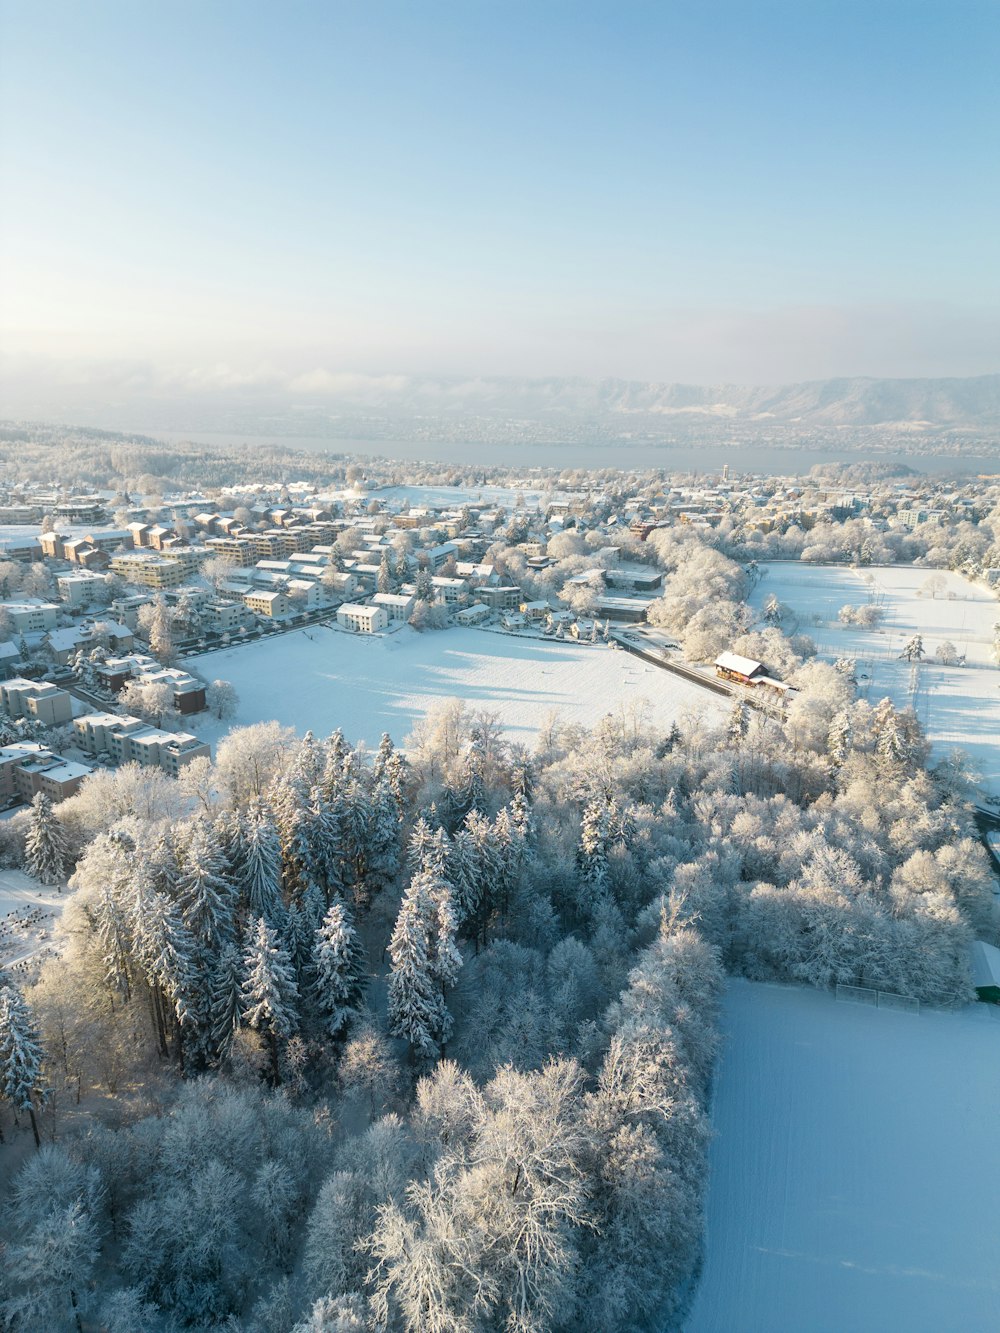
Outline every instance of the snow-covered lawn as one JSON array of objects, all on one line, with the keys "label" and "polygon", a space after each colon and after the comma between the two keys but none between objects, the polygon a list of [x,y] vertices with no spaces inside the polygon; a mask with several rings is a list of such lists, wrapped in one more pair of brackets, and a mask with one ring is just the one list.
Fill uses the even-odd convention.
[{"label": "snow-covered lawn", "polygon": [[[886,567],[852,570],[846,567],[777,562],[770,564],[749,601],[759,610],[770,593],[794,611],[798,625],[783,624],[786,633],[795,628],[812,638],[823,656],[856,658],[861,693],[873,703],[888,695],[898,707],[913,706],[938,757],[959,746],[981,767],[984,789],[1000,797],[1000,672],[992,661],[993,626],[1000,620],[1000,604],[990,590],[949,572],[938,575],[944,586],[935,596],[921,590],[937,572],[927,569]],[[836,616],[843,605],[863,606],[872,599],[887,612],[879,629],[862,629],[840,624]],[[927,658],[915,668],[898,656],[915,634],[921,634]],[[932,660],[945,640],[967,659],[965,666],[945,666]]]},{"label": "snow-covered lawn", "polygon": [[530,744],[554,709],[564,721],[592,726],[604,716],[646,699],[651,723],[661,729],[689,714],[724,716],[726,701],[617,649],[519,638],[470,628],[418,633],[408,627],[385,637],[355,635],[324,627],[314,627],[191,658],[191,664],[205,679],[225,678],[234,684],[240,701],[237,719],[220,729],[195,719],[194,730],[209,741],[232,726],[273,719],[299,730],[325,734],[340,726],[348,738],[376,744],[385,730],[400,742],[437,701],[458,696],[472,706],[497,712],[513,736]]},{"label": "snow-covered lawn", "polygon": [[0,870],[0,967],[8,968],[18,977],[26,961],[47,947],[52,928],[68,895],[67,891],[44,886],[20,870]]},{"label": "snow-covered lawn", "polygon": [[882,1333],[893,1328],[913,1333],[992,1333],[1000,1327],[1000,1229],[995,1216],[1000,1184],[996,1115],[1000,1094],[1000,1014],[981,1004],[957,1013],[925,1011],[915,1015],[837,1002],[829,993],[733,981],[725,1001],[725,1045],[714,1103],[705,1266],[685,1333]]}]

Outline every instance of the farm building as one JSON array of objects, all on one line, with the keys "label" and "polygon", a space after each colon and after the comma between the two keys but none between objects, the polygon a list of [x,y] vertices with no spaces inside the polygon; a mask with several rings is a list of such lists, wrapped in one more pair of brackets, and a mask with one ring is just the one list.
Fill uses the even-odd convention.
[{"label": "farm building", "polygon": [[767,675],[765,667],[761,662],[727,651],[719,655],[714,663],[718,676],[724,679],[747,685],[753,685]]}]

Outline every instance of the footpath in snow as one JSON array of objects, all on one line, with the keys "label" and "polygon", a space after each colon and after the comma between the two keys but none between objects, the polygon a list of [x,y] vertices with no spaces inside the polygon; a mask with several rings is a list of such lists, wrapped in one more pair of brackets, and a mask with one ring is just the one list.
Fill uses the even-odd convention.
[{"label": "footpath in snow", "polygon": [[997,1111],[1000,1100],[1000,1012],[981,1004],[954,1014],[925,1010],[916,1015],[849,1004],[808,989],[732,981],[725,1002],[725,1043],[714,1101],[705,1266],[685,1333],[970,1333],[995,1333],[1000,1327],[1000,1152]]}]

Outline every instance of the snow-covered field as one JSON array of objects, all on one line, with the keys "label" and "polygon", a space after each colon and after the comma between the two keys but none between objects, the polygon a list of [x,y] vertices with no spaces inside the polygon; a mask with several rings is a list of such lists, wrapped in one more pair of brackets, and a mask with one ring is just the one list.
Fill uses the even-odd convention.
[{"label": "snow-covered field", "polygon": [[566,502],[579,497],[579,493],[543,489],[529,479],[522,487],[513,486],[507,487],[487,485],[475,487],[422,486],[418,485],[384,487],[371,492],[371,497],[384,502],[408,501],[411,505],[438,508],[490,505],[512,508],[520,504],[529,509],[536,509],[553,502]]},{"label": "snow-covered field", "polygon": [[[591,726],[603,717],[646,699],[652,724],[661,729],[690,714],[724,716],[726,701],[619,650],[516,637],[471,628],[419,633],[407,627],[386,637],[355,635],[324,627],[314,627],[191,658],[191,664],[205,679],[230,679],[241,699],[237,718],[225,727],[273,719],[299,730],[325,734],[340,726],[348,738],[375,744],[386,730],[400,742],[437,701],[454,697],[497,713],[515,738],[530,743],[554,710],[565,721]],[[214,737],[199,717],[196,731],[207,740]]]},{"label": "snow-covered field", "polygon": [[724,1006],[726,1040],[714,1105],[705,1267],[685,1333],[926,1333],[994,1333],[1000,1326],[1000,1229],[995,1214],[1000,1188],[996,1111],[1000,1096],[1000,1014],[981,1004],[958,1013],[925,1011],[915,1015],[839,1003],[829,993],[733,981]]},{"label": "snow-covered field", "polygon": [[[981,767],[984,789],[1000,797],[1000,672],[992,661],[993,626],[1000,620],[1000,603],[990,590],[947,571],[937,575],[944,585],[934,596],[922,590],[937,571],[886,566],[854,570],[845,567],[776,562],[769,565],[749,601],[759,610],[769,593],[796,612],[798,630],[810,636],[823,656],[856,658],[861,693],[873,703],[888,695],[898,707],[913,706],[938,757],[959,746]],[[863,606],[872,599],[887,612],[880,628],[868,630],[840,624],[836,616],[843,605]],[[898,655],[915,634],[922,635],[926,659],[914,668]],[[963,666],[944,666],[933,660],[941,643],[949,640],[967,663]],[[786,633],[796,627],[784,623]]]},{"label": "snow-covered field", "polygon": [[47,948],[52,928],[61,912],[68,892],[44,886],[21,870],[0,870],[0,967],[9,969],[17,976],[26,961]]}]

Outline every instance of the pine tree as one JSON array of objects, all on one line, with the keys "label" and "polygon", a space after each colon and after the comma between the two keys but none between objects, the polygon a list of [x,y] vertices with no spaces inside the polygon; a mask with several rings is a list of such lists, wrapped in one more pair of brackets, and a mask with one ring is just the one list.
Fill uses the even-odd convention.
[{"label": "pine tree", "polygon": [[317,1004],[324,1017],[324,1026],[334,1039],[342,1036],[352,1016],[359,1010],[363,996],[363,951],[349,911],[341,901],[335,900],[331,905],[319,929],[315,932],[313,958],[316,981],[315,991]]},{"label": "pine tree", "polygon": [[829,729],[827,746],[831,761],[836,767],[841,767],[846,761],[851,751],[852,729],[850,714],[845,710],[841,710],[834,716]]},{"label": "pine tree", "polygon": [[266,805],[258,800],[247,809],[239,824],[235,873],[237,888],[250,916],[263,917],[273,923],[281,911],[281,847],[273,816]]},{"label": "pine tree", "polygon": [[177,896],[186,926],[198,941],[212,950],[233,937],[233,889],[219,837],[212,825],[206,820],[197,820],[194,825],[184,853],[180,876],[177,887]]},{"label": "pine tree", "polygon": [[924,655],[922,636],[919,634],[913,636],[905,646],[900,655],[900,660],[905,660],[911,662],[916,661],[920,661]]},{"label": "pine tree", "polygon": [[152,1013],[161,1056],[168,1055],[168,1037],[172,1028],[175,1032],[178,1057],[184,1058],[180,1030],[188,1010],[187,1002],[195,970],[195,941],[185,925],[178,907],[166,894],[142,885],[135,920],[136,953],[150,989]]},{"label": "pine tree", "polygon": [[441,1034],[445,1026],[441,988],[434,969],[434,955],[437,927],[435,905],[426,893],[422,876],[416,875],[404,894],[389,946],[391,965],[388,993],[388,1024],[392,1034],[406,1039],[417,1056],[424,1061],[433,1061],[438,1057]]},{"label": "pine tree", "polygon": [[373,761],[373,779],[376,784],[384,779],[387,775],[387,770],[390,759],[395,752],[393,743],[388,733],[383,733]]},{"label": "pine tree", "polygon": [[369,841],[372,812],[370,796],[365,783],[353,778],[344,788],[341,821],[342,845],[341,855],[349,863],[353,879],[357,882],[363,881],[367,872],[369,857]]},{"label": "pine tree", "polygon": [[593,798],[586,804],[581,821],[581,832],[577,858],[578,867],[583,879],[595,887],[602,886],[607,878],[608,845],[610,838],[609,804],[601,798]]},{"label": "pine tree", "polygon": [[370,806],[370,818],[366,875],[369,898],[392,882],[399,870],[401,833],[396,799],[387,778],[383,777],[374,790]]},{"label": "pine tree", "polygon": [[211,981],[211,1039],[217,1058],[222,1058],[227,1054],[241,1021],[242,1001],[243,959],[235,943],[227,943],[220,952]]},{"label": "pine tree", "polygon": [[60,825],[54,813],[50,797],[39,791],[34,797],[31,806],[29,830],[26,837],[24,858],[26,872],[47,886],[61,885],[65,881],[67,853],[65,839]]},{"label": "pine tree", "polygon": [[265,1035],[271,1051],[273,1082],[280,1083],[279,1042],[292,1034],[298,1027],[298,1007],[299,994],[292,962],[287,952],[278,941],[275,933],[264,919],[259,918],[252,932],[244,954],[244,980],[242,990],[242,1004],[244,1020],[249,1027]]},{"label": "pine tree", "polygon": [[396,592],[396,581],[392,570],[390,566],[388,549],[383,549],[377,580],[377,591],[384,594]]},{"label": "pine tree", "polygon": [[10,1101],[16,1113],[28,1111],[36,1146],[41,1146],[35,1110],[35,1103],[42,1093],[42,1075],[43,1053],[37,1030],[27,1005],[20,991],[12,981],[0,982],[0,1096]]},{"label": "pine tree", "polygon": [[744,699],[736,698],[733,703],[727,728],[727,735],[730,745],[736,748],[740,748],[746,739],[749,730],[750,718],[749,706]]}]

